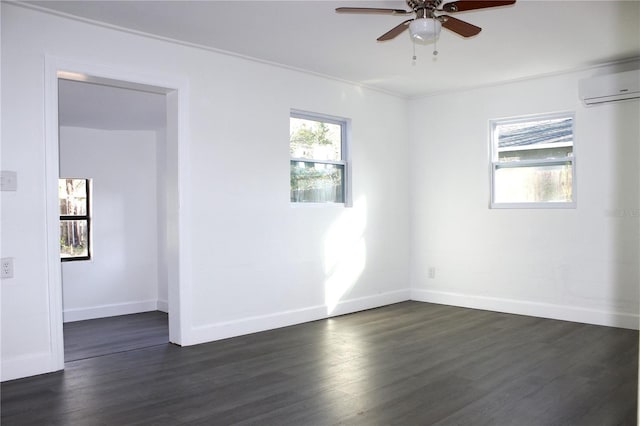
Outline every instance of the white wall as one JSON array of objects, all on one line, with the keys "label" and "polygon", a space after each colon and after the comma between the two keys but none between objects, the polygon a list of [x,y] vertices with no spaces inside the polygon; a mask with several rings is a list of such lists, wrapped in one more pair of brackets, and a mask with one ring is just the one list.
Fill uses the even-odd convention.
[{"label": "white wall", "polygon": [[61,126],[59,135],[60,177],[92,178],[92,259],[87,261],[62,262],[63,302],[65,321],[73,321],[153,310],[157,310],[159,297],[158,254],[158,230],[160,226],[158,218],[158,182],[157,151],[162,149],[158,145],[155,131],[113,131]]},{"label": "white wall", "polygon": [[[44,69],[45,55],[128,70],[137,75],[168,76],[188,80],[189,188],[188,224],[191,236],[188,248],[192,294],[184,302],[189,309],[186,345],[408,299],[412,298],[600,323],[627,325],[629,318],[637,321],[639,237],[637,212],[639,205],[637,102],[585,109],[577,102],[577,78],[590,73],[571,74],[408,101],[356,86],[229,56],[102,28],[2,3],[2,169],[18,171],[18,193],[2,193],[2,257],[15,257],[15,279],[2,281],[2,380],[52,371],[45,214],[45,176]],[[561,110],[577,111],[578,208],[574,210],[488,210],[488,119]],[[289,200],[288,116],[291,108],[351,118],[354,208],[291,206]],[[429,265],[436,267],[436,279],[426,278]],[[168,192],[166,203],[175,203],[175,192]]]},{"label": "white wall", "polygon": [[[409,220],[406,105],[405,100],[340,82],[229,56],[102,28],[2,3],[2,169],[17,170],[20,190],[14,194],[2,193],[2,256],[15,257],[16,278],[2,283],[2,376],[4,380],[51,370],[51,337],[49,324],[45,211],[45,140],[43,71],[46,55],[129,70],[137,75],[165,75],[188,80],[189,187],[191,216],[185,219],[191,230],[190,254],[192,295],[186,302],[191,312],[185,344],[195,343],[408,299]],[[293,108],[351,118],[354,207],[292,207],[289,202],[289,110]]]},{"label": "white wall", "polygon": [[[412,260],[411,269],[412,298],[449,304],[634,328],[638,327],[639,239],[639,127],[640,105],[638,101],[586,108],[581,105],[577,91],[578,79],[612,70],[598,69],[431,97],[411,101],[411,137]],[[541,210],[527,209],[489,209],[489,168],[488,121],[492,119],[560,111],[576,111],[575,149],[578,205],[576,209]],[[428,268],[435,267],[435,279],[429,279]]]}]

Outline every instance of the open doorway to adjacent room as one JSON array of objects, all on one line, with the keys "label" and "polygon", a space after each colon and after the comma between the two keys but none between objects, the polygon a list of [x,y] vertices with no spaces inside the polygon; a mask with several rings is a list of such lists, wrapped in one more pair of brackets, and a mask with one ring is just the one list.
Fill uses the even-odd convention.
[{"label": "open doorway to adjacent room", "polygon": [[167,95],[165,89],[94,79],[87,81],[58,78],[58,95],[60,244],[63,311],[64,361],[66,362],[169,343],[169,264],[178,260],[171,258],[169,247],[173,244],[171,228],[178,214],[176,196],[170,191],[177,191],[177,156],[170,155],[167,140]]}]

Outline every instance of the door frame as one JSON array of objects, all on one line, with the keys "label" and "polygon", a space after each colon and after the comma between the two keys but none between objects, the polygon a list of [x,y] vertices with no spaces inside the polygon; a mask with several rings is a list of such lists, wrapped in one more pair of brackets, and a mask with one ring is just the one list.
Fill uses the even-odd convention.
[{"label": "door frame", "polygon": [[171,146],[177,154],[176,164],[177,172],[177,198],[174,212],[167,211],[167,216],[172,212],[177,218],[174,230],[177,232],[176,247],[169,253],[168,272],[169,341],[182,346],[191,344],[191,263],[190,248],[191,228],[188,220],[190,211],[189,159],[188,104],[189,88],[187,79],[179,76],[158,75],[151,72],[80,62],[59,57],[45,56],[45,153],[47,258],[50,344],[53,371],[64,369],[63,299],[59,239],[59,213],[58,200],[59,152],[58,91],[58,80],[61,78],[165,94],[167,101],[167,146]]}]

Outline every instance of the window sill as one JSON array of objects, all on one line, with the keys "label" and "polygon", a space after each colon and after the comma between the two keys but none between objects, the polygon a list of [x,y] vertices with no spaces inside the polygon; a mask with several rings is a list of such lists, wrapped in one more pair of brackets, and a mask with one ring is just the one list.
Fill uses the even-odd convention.
[{"label": "window sill", "polygon": [[351,206],[346,203],[323,202],[290,202],[290,206],[293,208],[347,208]]},{"label": "window sill", "polygon": [[92,257],[88,256],[89,257],[62,257],[60,258],[61,262],[67,263],[68,262],[76,262],[87,261],[91,261],[93,260]]},{"label": "window sill", "polygon": [[575,202],[537,202],[515,203],[490,203],[490,209],[576,209],[578,204],[574,201]]}]

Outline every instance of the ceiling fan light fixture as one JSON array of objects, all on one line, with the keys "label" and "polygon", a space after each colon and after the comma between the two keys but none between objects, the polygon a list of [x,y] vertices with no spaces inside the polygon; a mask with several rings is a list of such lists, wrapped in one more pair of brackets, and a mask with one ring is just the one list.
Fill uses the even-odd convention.
[{"label": "ceiling fan light fixture", "polygon": [[442,26],[441,22],[437,19],[431,18],[420,18],[412,21],[409,26],[409,29],[411,37],[415,42],[426,42],[434,40],[439,37]]}]

